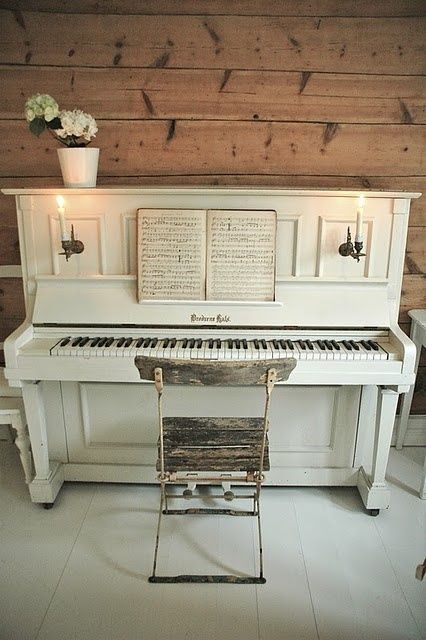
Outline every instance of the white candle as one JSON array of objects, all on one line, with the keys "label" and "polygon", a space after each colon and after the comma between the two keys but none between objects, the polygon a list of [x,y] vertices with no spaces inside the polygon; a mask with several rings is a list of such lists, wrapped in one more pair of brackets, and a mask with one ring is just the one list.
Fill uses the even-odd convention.
[{"label": "white candle", "polygon": [[363,242],[363,218],[365,203],[365,197],[362,195],[360,195],[358,200],[357,215],[356,227],[355,242]]},{"label": "white candle", "polygon": [[65,214],[64,198],[60,195],[56,197],[57,205],[57,209],[59,218],[61,237],[62,240],[70,240],[70,235],[67,230]]}]

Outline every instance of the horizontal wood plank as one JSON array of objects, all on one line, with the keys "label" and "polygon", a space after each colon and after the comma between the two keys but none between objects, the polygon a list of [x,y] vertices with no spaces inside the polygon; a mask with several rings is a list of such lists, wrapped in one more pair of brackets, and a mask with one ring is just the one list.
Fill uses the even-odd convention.
[{"label": "horizontal wood plank", "polygon": [[19,242],[17,226],[8,226],[1,224],[0,227],[0,266],[5,265],[19,265],[20,261]]},{"label": "horizontal wood plank", "polygon": [[167,0],[104,0],[100,2],[95,0],[29,0],[0,0],[0,8],[24,11],[42,11],[49,12],[95,14],[101,13],[114,14],[166,15],[171,14],[218,15],[222,14],[233,15],[299,16],[340,16],[344,17],[363,16],[385,17],[394,16],[421,16],[426,14],[424,0],[359,0],[355,2],[351,0],[292,0],[226,0]]},{"label": "horizontal wood plank", "polygon": [[412,74],[424,73],[426,66],[424,37],[426,19],[421,17],[409,18],[345,18],[325,17],[320,20],[312,17],[289,17],[284,20],[280,17],[227,16],[93,15],[88,19],[86,15],[2,11],[0,15],[3,31],[0,47],[0,64],[14,64],[94,67],[161,67],[211,69],[266,69],[318,71],[351,73]]},{"label": "horizontal wood plank", "polygon": [[25,318],[25,311],[22,278],[0,278],[0,341],[2,341],[15,329],[22,323]]},{"label": "horizontal wood plank", "polygon": [[405,274],[403,278],[400,310],[399,317],[399,322],[409,322],[408,310],[412,309],[422,309],[426,308],[426,274]]},{"label": "horizontal wood plank", "polygon": [[[424,173],[423,157],[426,128],[413,125],[364,125],[312,124],[210,121],[172,121],[121,121],[119,125],[110,121],[101,121],[95,144],[101,148],[99,175],[129,176],[134,175],[213,174],[265,174],[269,173],[285,175],[363,175],[367,166],[372,174],[390,175],[397,174],[415,175]],[[4,121],[0,122],[0,134],[3,144],[3,152],[0,158],[0,176],[59,176],[59,166],[54,139],[46,135],[38,140],[30,133],[25,122]]]},{"label": "horizontal wood plank", "polygon": [[413,274],[417,274],[426,273],[426,231],[424,227],[412,227],[408,229],[407,247],[405,261],[405,272]]},{"label": "horizontal wood plank", "polygon": [[426,122],[426,76],[389,76],[354,74],[337,74],[301,72],[180,69],[131,69],[123,68],[105,69],[32,67],[0,66],[0,84],[3,88],[3,99],[0,105],[0,118],[11,119],[22,118],[26,98],[41,90],[56,97],[63,109],[81,108],[100,119],[172,119],[259,120],[314,122],[387,123],[419,124]]}]

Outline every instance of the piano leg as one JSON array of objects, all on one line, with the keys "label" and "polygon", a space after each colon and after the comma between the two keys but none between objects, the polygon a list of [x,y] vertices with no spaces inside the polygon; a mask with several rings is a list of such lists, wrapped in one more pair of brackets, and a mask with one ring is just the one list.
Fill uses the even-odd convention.
[{"label": "piano leg", "polygon": [[373,455],[372,470],[371,475],[367,474],[364,468],[360,467],[357,486],[367,511],[372,515],[377,515],[380,509],[389,507],[390,491],[386,484],[385,477],[389,454],[399,393],[394,389],[379,387],[378,392]]},{"label": "piano leg", "polygon": [[62,466],[60,463],[49,461],[49,457],[46,424],[45,410],[42,393],[41,383],[35,382],[23,382],[22,391],[35,470],[35,476],[29,484],[30,495],[33,502],[48,505],[53,503],[64,481]]}]

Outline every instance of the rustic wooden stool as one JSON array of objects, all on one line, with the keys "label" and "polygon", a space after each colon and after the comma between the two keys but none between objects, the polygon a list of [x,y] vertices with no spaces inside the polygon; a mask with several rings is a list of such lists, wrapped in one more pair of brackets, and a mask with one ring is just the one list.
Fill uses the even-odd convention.
[{"label": "rustic wooden stool", "polygon": [[[269,469],[268,441],[269,411],[272,390],[276,382],[287,380],[296,363],[295,358],[248,361],[211,361],[163,360],[146,357],[136,357],[135,363],[143,380],[154,380],[158,396],[158,417],[159,431],[157,467],[161,490],[159,514],[152,575],[148,581],[155,583],[201,582],[206,583],[264,583],[260,513],[260,492],[265,470]],[[257,517],[259,550],[259,575],[246,577],[231,575],[192,575],[158,576],[156,570],[162,514],[209,514]],[[265,385],[266,393],[263,417],[233,418],[219,417],[163,417],[162,399],[164,383],[171,384],[226,386]],[[228,501],[238,498],[254,500],[252,510],[219,509],[213,508],[169,509],[169,500],[175,498],[201,498],[193,491],[197,484],[222,485],[225,493],[208,497],[221,497]],[[254,488],[252,494],[235,494],[231,489],[231,483],[246,483]],[[166,486],[172,484],[186,484],[187,488],[180,494],[169,493]]]}]

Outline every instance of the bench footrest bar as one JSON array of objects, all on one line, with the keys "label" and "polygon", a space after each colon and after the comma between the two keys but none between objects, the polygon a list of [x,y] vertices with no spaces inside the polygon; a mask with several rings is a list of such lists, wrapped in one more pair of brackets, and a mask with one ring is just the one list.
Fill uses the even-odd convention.
[{"label": "bench footrest bar", "polygon": [[263,577],[255,576],[247,577],[243,577],[231,575],[178,575],[174,576],[150,576],[148,580],[151,583],[166,583],[170,584],[177,583],[211,583],[215,584],[219,583],[238,584],[264,584],[267,580]]},{"label": "bench footrest bar", "polygon": [[254,516],[258,514],[253,511],[236,510],[230,509],[196,508],[189,508],[187,509],[173,509],[163,510],[163,515],[186,515],[201,514],[206,515],[210,514],[221,515],[244,516]]}]

